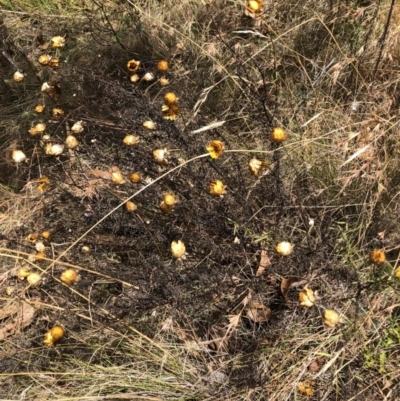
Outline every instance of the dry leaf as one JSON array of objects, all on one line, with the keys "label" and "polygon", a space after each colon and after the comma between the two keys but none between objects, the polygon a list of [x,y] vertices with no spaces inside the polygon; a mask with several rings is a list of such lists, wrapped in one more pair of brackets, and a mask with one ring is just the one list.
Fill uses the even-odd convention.
[{"label": "dry leaf", "polygon": [[321,368],[321,366],[323,366],[325,362],[325,358],[323,357],[318,357],[313,361],[312,361],[308,368],[311,372],[318,372]]},{"label": "dry leaf", "polygon": [[271,265],[271,259],[268,255],[267,251],[262,249],[261,254],[259,266],[256,273],[256,277],[258,277],[263,273],[265,269]]},{"label": "dry leaf", "polygon": [[171,317],[169,318],[167,318],[165,322],[163,324],[161,328],[161,331],[167,331],[171,330],[173,323],[173,321]]},{"label": "dry leaf", "polygon": [[271,312],[271,309],[257,301],[253,300],[250,304],[250,306],[246,313],[248,317],[252,320],[257,323],[262,322],[268,320],[268,318]]},{"label": "dry leaf", "polygon": [[25,302],[20,302],[17,300],[3,306],[0,311],[0,320],[8,319],[0,325],[0,340],[2,340],[9,336],[14,334],[21,330],[27,326],[32,323],[35,312],[35,309],[29,304]]},{"label": "dry leaf", "polygon": [[295,281],[297,279],[294,277],[289,277],[284,279],[283,279],[280,286],[281,292],[284,298],[285,298],[285,302],[288,307],[290,307],[288,297],[288,293],[291,286]]},{"label": "dry leaf", "polygon": [[90,174],[95,176],[101,178],[108,180],[111,180],[111,172],[107,171],[97,170],[99,169],[95,169],[93,170],[89,170],[85,173],[88,174]]}]

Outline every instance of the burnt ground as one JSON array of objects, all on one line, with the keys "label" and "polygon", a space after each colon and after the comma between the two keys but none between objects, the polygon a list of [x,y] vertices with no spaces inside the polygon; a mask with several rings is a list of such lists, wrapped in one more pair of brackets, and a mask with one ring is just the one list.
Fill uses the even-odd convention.
[{"label": "burnt ground", "polygon": [[[289,151],[269,142],[269,120],[258,101],[248,105],[250,111],[259,116],[261,128],[256,141],[258,149],[270,151],[271,171],[258,178],[250,174],[247,164],[253,154],[227,152],[219,159],[201,158],[178,169],[145,189],[132,199],[139,206],[135,213],[127,213],[122,206],[94,228],[58,260],[59,256],[111,210],[148,183],[186,160],[205,153],[205,147],[211,139],[222,139],[227,149],[235,148],[242,128],[233,124],[195,134],[191,132],[210,123],[205,115],[191,116],[195,100],[191,87],[174,85],[173,61],[169,74],[171,86],[162,89],[156,82],[131,84],[125,66],[128,59],[136,57],[142,61],[141,73],[155,70],[156,58],[113,49],[87,55],[87,63],[69,61],[56,70],[38,66],[33,57],[10,47],[9,51],[15,63],[28,74],[23,86],[9,83],[10,96],[2,99],[2,107],[16,118],[16,126],[7,135],[8,156],[1,160],[1,183],[15,191],[15,199],[2,204],[2,212],[6,214],[11,202],[21,202],[21,223],[9,227],[2,235],[2,248],[29,254],[34,253],[34,245],[25,240],[29,234],[50,230],[51,238],[45,241],[47,260],[37,264],[45,272],[42,286],[30,289],[15,277],[8,277],[6,284],[14,287],[18,298],[29,300],[36,308],[35,317],[31,324],[13,336],[2,358],[1,373],[51,370],[53,362],[71,358],[93,363],[126,364],[129,358],[116,351],[118,344],[109,344],[98,355],[93,352],[105,338],[87,334],[109,328],[124,332],[131,326],[150,338],[156,335],[167,318],[172,318],[175,326],[181,328],[181,342],[188,338],[209,343],[210,355],[220,355],[227,360],[236,355],[243,355],[243,361],[227,370],[235,386],[256,388],[268,381],[268,375],[251,365],[251,356],[263,346],[277,342],[291,319],[319,319],[320,309],[300,310],[296,305],[298,288],[309,282],[329,301],[337,288],[358,303],[364,298],[358,273],[344,266],[340,253],[341,224],[349,224],[359,216],[357,206],[337,207],[333,204],[325,207],[325,193],[319,192],[308,171],[292,162]],[[78,135],[79,147],[73,151],[65,150],[60,157],[45,156],[41,138],[29,136],[28,130],[35,122],[46,121],[48,133],[55,142],[63,143],[69,126],[81,119],[84,124],[84,132]],[[161,113],[162,95],[171,89],[178,93],[183,114],[175,121],[164,120]],[[67,329],[66,338],[54,350],[43,347],[43,335],[56,321]],[[271,309],[267,318],[257,323],[247,316],[242,301],[249,296]],[[127,179],[132,172],[141,172],[146,183],[114,185],[104,174],[116,165]],[[40,91],[41,82],[51,79],[61,90],[55,97],[44,96],[46,113],[38,116],[32,109],[44,98]],[[81,279],[72,289],[60,284],[57,277],[65,267],[64,262],[78,267]],[[225,335],[228,316],[243,313],[242,327],[223,344],[212,341]],[[175,193],[179,200],[172,213],[164,215],[158,207],[165,192]],[[171,242],[180,239],[185,243],[188,254],[183,262],[172,259],[169,249]],[[209,182],[220,178],[228,187],[227,195],[215,199],[208,192]],[[290,240],[295,246],[295,253],[283,258],[274,252],[274,247],[280,240]],[[152,150],[167,147],[170,151],[169,165],[161,167],[153,161]],[[17,146],[28,155],[28,162],[17,166],[9,159],[9,151]],[[129,132],[140,136],[140,142],[129,149],[121,141]],[[50,188],[42,193],[37,192],[36,183],[43,175],[50,179]],[[285,294],[280,285],[288,277],[296,284]],[[157,123],[157,130],[145,130],[141,124],[147,119]],[[22,260],[10,262],[4,258],[3,271],[22,264]],[[51,117],[51,108],[62,107],[66,114],[57,118]],[[234,116],[244,105],[239,100],[229,112]],[[259,272],[261,253],[267,262],[265,272]],[[36,212],[25,220],[23,205]],[[88,254],[82,251],[83,245],[90,248]],[[2,59],[3,72],[8,60]],[[256,145],[248,142],[249,150]]]}]

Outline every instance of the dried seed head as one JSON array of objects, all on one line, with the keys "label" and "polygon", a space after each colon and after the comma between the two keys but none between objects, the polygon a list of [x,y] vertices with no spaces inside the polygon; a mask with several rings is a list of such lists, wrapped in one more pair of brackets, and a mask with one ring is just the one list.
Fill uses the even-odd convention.
[{"label": "dried seed head", "polygon": [[84,128],[82,122],[83,121],[77,121],[79,122],[75,122],[71,128],[71,131],[75,134],[79,134],[83,132]]},{"label": "dried seed head", "polygon": [[21,163],[25,161],[26,160],[26,156],[21,150],[17,150],[15,148],[12,152],[12,157],[13,161],[17,163]]},{"label": "dried seed head", "polygon": [[170,104],[172,105],[163,105],[162,108],[162,114],[164,119],[169,120],[174,120],[180,115],[181,111],[178,105],[174,104]]},{"label": "dried seed head", "polygon": [[138,74],[134,74],[130,76],[130,80],[132,83],[136,83],[138,82],[140,78]]},{"label": "dried seed head", "polygon": [[252,174],[257,175],[261,175],[264,170],[268,169],[270,165],[267,162],[263,161],[262,161],[256,158],[252,158],[249,163],[249,167]]},{"label": "dried seed head", "polygon": [[13,76],[14,81],[18,83],[23,81],[25,77],[25,76],[22,72],[18,71],[16,71]]},{"label": "dried seed head", "polygon": [[37,243],[36,241],[35,247],[37,252],[43,252],[45,251],[45,247],[42,241],[38,241]]},{"label": "dried seed head", "polygon": [[279,243],[278,243],[275,249],[277,253],[283,256],[286,256],[290,255],[293,251],[293,246],[290,242],[286,241],[284,241]]},{"label": "dried seed head", "polygon": [[111,172],[111,179],[115,184],[120,185],[126,182],[122,174],[118,168],[117,167],[113,167],[110,172]]},{"label": "dried seed head", "polygon": [[177,202],[176,197],[172,194],[165,194],[163,200],[165,204],[171,207],[175,205]]},{"label": "dried seed head", "polygon": [[137,61],[133,59],[127,62],[127,67],[128,71],[132,72],[136,72],[139,68],[140,64],[140,61]]},{"label": "dried seed head", "polygon": [[64,110],[63,110],[59,108],[53,108],[52,113],[53,117],[59,117],[63,115],[64,115]]},{"label": "dried seed head", "polygon": [[247,4],[247,7],[250,12],[255,13],[260,13],[262,8],[262,1],[258,0],[249,0]]},{"label": "dried seed head", "polygon": [[23,280],[31,274],[31,270],[27,267],[23,266],[24,267],[20,267],[17,271],[17,276],[19,280]]},{"label": "dried seed head", "polygon": [[71,268],[70,268],[63,271],[60,276],[60,280],[65,284],[67,285],[71,285],[78,281],[78,275],[75,269]]},{"label": "dried seed head", "polygon": [[130,174],[130,181],[133,183],[137,183],[141,182],[142,178],[141,174],[137,172]]},{"label": "dried seed head", "polygon": [[130,135],[126,135],[123,140],[123,143],[127,146],[133,146],[139,142],[139,138],[138,136]]},{"label": "dried seed head", "polygon": [[287,138],[288,136],[286,132],[281,128],[277,127],[278,128],[274,128],[271,133],[270,136],[271,141],[275,142],[276,143],[280,143],[284,142]]},{"label": "dried seed head", "polygon": [[29,130],[29,133],[34,136],[36,135],[43,134],[45,132],[46,128],[46,124],[44,123],[39,123],[37,124]]},{"label": "dried seed head", "polygon": [[316,298],[314,292],[309,288],[305,287],[300,293],[299,291],[298,298],[300,306],[307,307],[312,307],[314,304],[316,300]]},{"label": "dried seed head", "polygon": [[143,127],[150,130],[155,130],[157,128],[157,124],[154,122],[149,120],[144,122],[143,123]]},{"label": "dried seed head", "polygon": [[336,311],[328,309],[327,308],[324,312],[323,317],[323,321],[325,325],[332,328],[336,326],[340,321],[340,317],[338,313]]},{"label": "dried seed head", "polygon": [[79,143],[75,136],[71,135],[68,135],[66,138],[65,143],[68,149],[75,149],[79,144]]},{"label": "dried seed head", "polygon": [[29,283],[31,287],[38,287],[41,283],[41,276],[39,273],[35,272],[31,272],[27,277],[27,282]]},{"label": "dried seed head", "polygon": [[38,61],[41,65],[46,66],[48,65],[51,59],[51,56],[47,55],[42,55],[38,57]]},{"label": "dried seed head", "polygon": [[59,63],[60,61],[58,57],[52,57],[49,61],[48,66],[52,68],[57,68],[59,67]]},{"label": "dried seed head", "polygon": [[159,82],[161,86],[167,86],[169,84],[169,80],[167,78],[163,77],[159,79]]},{"label": "dried seed head", "polygon": [[49,93],[54,92],[55,88],[55,87],[51,85],[47,82],[44,82],[41,87],[41,92],[45,93]]},{"label": "dried seed head", "polygon": [[180,240],[176,241],[173,241],[171,244],[171,252],[173,257],[178,259],[183,257],[184,256],[186,252],[186,248],[184,243]]},{"label": "dried seed head", "polygon": [[149,72],[148,72],[143,76],[143,80],[149,82],[154,80],[155,79],[154,74],[153,74]]},{"label": "dried seed head", "polygon": [[37,105],[34,110],[36,113],[40,114],[44,112],[45,108],[45,106],[43,105]]},{"label": "dried seed head", "polygon": [[207,150],[210,154],[211,158],[216,159],[220,157],[224,152],[225,149],[224,144],[222,141],[218,140],[212,140],[206,148]]},{"label": "dried seed head", "polygon": [[64,145],[62,144],[54,144],[50,142],[45,145],[44,150],[45,154],[51,156],[57,156],[61,155],[64,149]]},{"label": "dried seed head", "polygon": [[61,36],[55,36],[51,38],[51,40],[53,48],[59,48],[64,47],[65,43],[65,38]]},{"label": "dried seed head", "polygon": [[40,192],[44,192],[45,191],[49,188],[50,184],[50,180],[48,177],[44,176],[40,177],[37,183],[37,188]]},{"label": "dried seed head", "polygon": [[167,72],[169,65],[168,66],[168,61],[164,60],[160,60],[157,64],[157,70],[162,73],[163,73]]},{"label": "dried seed head", "polygon": [[37,241],[38,237],[37,235],[32,233],[33,234],[29,234],[26,239],[27,241],[31,243],[35,243]]},{"label": "dried seed head", "polygon": [[161,211],[166,214],[172,211],[173,210],[173,206],[171,206],[167,205],[164,201],[162,201],[159,206]]},{"label": "dried seed head", "polygon": [[222,183],[223,182],[219,180],[215,180],[210,183],[209,191],[211,195],[216,196],[221,196],[225,194],[227,186]]},{"label": "dried seed head", "polygon": [[133,212],[137,210],[137,206],[134,202],[130,201],[127,201],[125,204],[125,208],[127,212]]},{"label": "dried seed head", "polygon": [[178,98],[174,92],[167,92],[164,96],[164,102],[166,105],[170,105],[175,104],[178,100]]},{"label": "dried seed head", "polygon": [[168,159],[167,161],[168,154],[168,150],[166,149],[156,149],[154,150],[153,151],[153,157],[156,162],[162,165],[168,164]]},{"label": "dried seed head", "polygon": [[42,238],[45,239],[49,239],[51,234],[50,231],[43,231],[41,234]]}]

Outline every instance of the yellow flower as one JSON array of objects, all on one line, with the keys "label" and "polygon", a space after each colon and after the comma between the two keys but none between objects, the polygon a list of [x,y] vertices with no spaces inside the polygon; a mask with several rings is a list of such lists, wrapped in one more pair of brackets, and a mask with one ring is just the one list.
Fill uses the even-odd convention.
[{"label": "yellow flower", "polygon": [[157,70],[162,73],[168,72],[167,71],[169,66],[167,61],[165,60],[160,60],[157,65]]},{"label": "yellow flower", "polygon": [[44,112],[45,108],[45,106],[43,105],[37,105],[34,110],[35,112],[39,114]]},{"label": "yellow flower", "polygon": [[58,341],[62,339],[65,333],[65,332],[64,328],[58,325],[57,325],[52,328],[52,329],[45,333],[45,338],[43,342],[47,345],[50,346],[54,346]]},{"label": "yellow flower", "polygon": [[60,279],[63,283],[67,285],[71,285],[75,283],[79,278],[77,273],[75,269],[71,268],[68,268],[61,273]]},{"label": "yellow flower", "polygon": [[267,162],[260,160],[256,158],[252,158],[249,163],[249,168],[253,175],[259,175],[270,166]]},{"label": "yellow flower", "polygon": [[54,36],[56,37],[52,37],[52,40],[51,38],[53,48],[59,48],[64,47],[65,43],[65,38],[61,36]]},{"label": "yellow flower", "polygon": [[261,11],[262,7],[262,0],[249,0],[247,4],[247,7],[250,12],[254,13],[258,13]]},{"label": "yellow flower", "polygon": [[170,105],[163,105],[162,108],[162,112],[164,119],[170,120],[174,120],[179,116],[180,112],[180,108],[176,104],[172,104]]},{"label": "yellow flower", "polygon": [[175,104],[178,100],[178,98],[174,92],[167,92],[164,96],[164,102],[166,105],[170,105]]},{"label": "yellow flower", "polygon": [[133,59],[128,61],[127,66],[128,71],[132,72],[136,72],[139,68],[140,64],[140,61],[137,61]]},{"label": "yellow flower", "polygon": [[216,196],[221,196],[225,194],[226,192],[226,188],[227,186],[222,183],[223,182],[219,180],[215,180],[211,182],[210,185],[209,191],[211,195]]},{"label": "yellow flower", "polygon": [[212,140],[206,148],[210,155],[213,159],[217,159],[223,154],[225,149],[224,144],[222,141],[216,140]]},{"label": "yellow flower", "polygon": [[50,184],[50,181],[48,177],[44,176],[41,176],[37,183],[37,188],[40,192],[44,192],[45,191],[49,188]]},{"label": "yellow flower", "polygon": [[400,278],[400,267],[396,269],[395,272],[395,276],[398,278]]},{"label": "yellow flower", "polygon": [[270,136],[271,141],[278,143],[284,142],[287,138],[288,136],[286,132],[281,128],[277,127],[278,128],[274,128],[271,133]]},{"label": "yellow flower", "polygon": [[370,254],[370,261],[375,264],[378,265],[379,265],[383,264],[386,260],[386,256],[384,252],[385,251],[374,249]]}]

